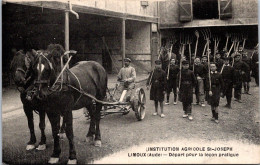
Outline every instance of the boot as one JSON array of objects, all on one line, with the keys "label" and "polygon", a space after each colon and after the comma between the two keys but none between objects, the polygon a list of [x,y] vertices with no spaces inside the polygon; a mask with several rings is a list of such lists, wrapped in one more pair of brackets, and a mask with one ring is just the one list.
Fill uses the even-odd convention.
[{"label": "boot", "polygon": [[215,110],[212,110],[212,116],[211,120],[214,121],[215,119]]},{"label": "boot", "polygon": [[218,118],[218,113],[215,113],[215,123],[219,124],[217,123],[219,123]]},{"label": "boot", "polygon": [[248,81],[247,88],[247,94],[250,95],[252,94],[250,92],[249,94],[250,85],[249,87],[249,83]]},{"label": "boot", "polygon": [[167,93],[167,102],[166,100],[165,105],[169,105],[169,97],[170,97]]}]

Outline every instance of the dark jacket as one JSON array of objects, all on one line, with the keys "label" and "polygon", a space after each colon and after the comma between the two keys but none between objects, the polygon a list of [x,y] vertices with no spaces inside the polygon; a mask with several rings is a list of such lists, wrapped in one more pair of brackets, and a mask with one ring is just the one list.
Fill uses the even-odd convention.
[{"label": "dark jacket", "polygon": [[206,69],[208,74],[208,63],[201,63]]},{"label": "dark jacket", "polygon": [[250,57],[246,56],[242,56],[242,61],[246,63],[249,67],[249,71],[251,71],[252,65],[252,61]]},{"label": "dark jacket", "polygon": [[210,91],[211,90],[213,94],[212,96],[209,96],[208,101],[209,104],[213,106],[219,106],[220,94],[222,92],[223,92],[224,83],[223,82],[222,75],[220,73],[216,72],[211,72],[210,75],[211,83],[211,87],[210,89],[210,84],[209,77],[207,78],[206,89],[208,91]]},{"label": "dark jacket", "polygon": [[164,99],[164,91],[166,91],[166,75],[164,71],[160,68],[155,68],[153,72],[151,72],[147,81],[146,85],[151,85],[150,94],[150,100],[161,101],[165,100]]},{"label": "dark jacket", "polygon": [[[182,70],[181,73],[181,77],[179,93],[179,100],[184,103],[192,103],[193,99],[193,87],[195,87],[196,83],[196,79],[194,75],[193,71],[192,71],[188,69],[186,70]],[[179,84],[180,73],[178,74],[177,85]]]},{"label": "dark jacket", "polygon": [[206,78],[208,71],[205,65],[201,64],[197,65],[194,65],[194,73],[195,77],[196,77],[200,76],[202,78]]},{"label": "dark jacket", "polygon": [[250,82],[251,80],[250,72],[252,69],[252,62],[251,58],[250,58],[247,56],[242,56],[242,61],[246,63],[248,65],[249,69],[243,74],[242,73],[242,78],[243,82]]},{"label": "dark jacket", "polygon": [[236,61],[238,62],[234,62],[233,66],[234,70],[234,74],[235,78],[234,81],[234,85],[238,86],[237,85],[241,86],[242,80],[242,74],[246,74],[249,70],[249,67],[245,62],[241,61]]},{"label": "dark jacket", "polygon": [[252,76],[254,76],[258,75],[259,69],[258,71],[259,63],[258,65],[259,60],[258,57],[259,59],[258,54],[256,51],[252,56],[251,59],[252,57]]},{"label": "dark jacket", "polygon": [[[179,72],[179,70],[180,70],[178,65],[170,65],[169,73],[169,77],[168,81],[173,81],[173,79],[176,79]],[[168,67],[166,68],[167,74],[168,76]]]},{"label": "dark jacket", "polygon": [[235,79],[234,74],[234,70],[232,66],[230,65],[226,66],[224,66],[224,67],[221,74],[222,76],[223,82],[224,84],[223,89],[223,93],[224,95],[232,97],[232,92],[233,84]]},{"label": "dark jacket", "polygon": [[224,61],[223,59],[216,59],[216,60],[215,64],[216,62],[217,71],[220,72],[223,65]]}]

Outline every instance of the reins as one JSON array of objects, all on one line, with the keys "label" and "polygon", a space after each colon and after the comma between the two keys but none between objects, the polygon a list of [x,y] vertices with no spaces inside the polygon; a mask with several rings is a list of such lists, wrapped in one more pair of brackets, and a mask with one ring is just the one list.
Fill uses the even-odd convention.
[{"label": "reins", "polygon": [[[82,96],[83,95],[90,98],[96,102],[101,103],[99,104],[112,105],[124,105],[127,103],[123,102],[110,102],[99,100],[94,96],[84,91],[78,78],[73,72],[68,69],[69,73],[71,73],[76,79],[79,85],[79,88],[76,87],[70,84],[66,85],[69,87],[75,90],[81,94],[75,103],[76,104]],[[71,55],[68,60],[57,77],[55,81],[52,86],[51,85],[50,91],[54,92],[56,91],[54,87],[56,86],[59,79],[62,75],[66,69],[72,57]],[[53,68],[51,62],[42,54],[39,55],[43,57],[48,61],[48,62],[52,70],[53,70]],[[75,54],[77,52],[75,51],[68,51],[63,54],[65,55],[71,53]],[[45,83],[49,81],[50,80],[38,80],[39,82],[37,83],[43,82]],[[62,82],[61,85],[63,83],[63,79],[62,78]],[[62,89],[61,87],[60,91]]]}]

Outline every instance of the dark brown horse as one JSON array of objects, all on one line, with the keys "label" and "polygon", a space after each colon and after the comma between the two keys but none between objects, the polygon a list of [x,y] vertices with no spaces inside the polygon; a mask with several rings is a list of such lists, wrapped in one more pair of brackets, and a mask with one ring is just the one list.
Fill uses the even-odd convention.
[{"label": "dark brown horse", "polygon": [[27,91],[32,84],[34,79],[30,73],[29,70],[32,63],[33,63],[34,57],[36,55],[36,51],[32,50],[27,52],[26,54],[21,50],[15,54],[15,55],[11,63],[10,70],[11,68],[12,77],[20,93],[20,97],[23,104],[23,108],[26,115],[28,121],[28,125],[30,132],[30,139],[28,143],[27,144],[26,150],[31,150],[35,148],[36,138],[34,128],[34,119],[33,112],[34,110],[38,112],[39,114],[40,121],[39,125],[41,132],[41,140],[37,149],[40,150],[44,150],[46,147],[46,137],[44,132],[45,128],[45,113],[38,101],[35,98],[34,102],[30,102],[26,99]]},{"label": "dark brown horse", "polygon": [[107,74],[103,67],[99,63],[92,61],[83,61],[78,63],[70,69],[66,69],[63,73],[63,76],[58,77],[62,70],[61,63],[63,58],[62,56],[64,52],[62,46],[56,45],[57,47],[46,56],[42,54],[39,56],[33,68],[34,72],[36,76],[35,87],[37,90],[37,96],[45,106],[44,107],[51,124],[54,141],[54,150],[49,163],[57,163],[59,160],[59,156],[61,152],[58,135],[60,126],[60,116],[63,116],[63,121],[65,124],[65,129],[66,135],[69,141],[70,150],[69,153],[69,163],[76,163],[76,153],[73,138],[74,137],[73,130],[73,123],[72,110],[76,110],[85,107],[87,108],[91,117],[90,126],[89,130],[87,134],[87,139],[91,139],[95,138],[95,146],[101,146],[101,138],[99,126],[100,120],[100,112],[102,108],[102,104],[98,103],[94,104],[92,99],[83,95],[80,91],[83,91],[96,97],[97,99],[102,100],[105,98],[107,86]]}]

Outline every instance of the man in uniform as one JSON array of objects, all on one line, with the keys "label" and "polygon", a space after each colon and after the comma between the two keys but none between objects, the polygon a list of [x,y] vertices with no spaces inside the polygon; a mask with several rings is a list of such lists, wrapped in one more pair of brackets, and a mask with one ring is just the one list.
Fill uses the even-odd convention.
[{"label": "man in uniform", "polygon": [[234,70],[234,93],[235,101],[239,102],[240,104],[241,102],[241,97],[242,81],[242,75],[246,73],[249,69],[249,66],[247,64],[240,60],[241,56],[239,53],[235,53],[234,56],[234,62],[233,66]]},{"label": "man in uniform", "polygon": [[220,98],[223,88],[223,82],[221,74],[217,72],[216,64],[215,63],[211,63],[210,66],[210,77],[207,78],[207,83],[206,88],[209,92],[209,95],[208,102],[211,106],[212,114],[212,120],[216,122],[217,123],[219,123],[218,118],[218,114],[219,110],[218,110]]},{"label": "man in uniform", "polygon": [[201,59],[201,64],[205,66],[207,69],[208,67],[208,57],[205,55],[203,55]]},{"label": "man in uniform", "polygon": [[193,92],[193,88],[194,88],[196,83],[196,79],[194,75],[193,71],[189,70],[189,62],[187,61],[183,61],[182,63],[182,67],[181,72],[179,72],[177,81],[178,85],[180,82],[180,89],[176,91],[179,91],[179,98],[183,105],[183,109],[184,113],[183,118],[187,118],[187,116],[189,120],[193,120],[192,114],[192,110]]},{"label": "man in uniform", "polygon": [[250,95],[252,95],[249,92],[251,77],[250,73],[251,71],[252,65],[251,60],[252,59],[248,57],[247,52],[244,51],[242,54],[242,61],[246,63],[249,67],[249,68],[242,76],[243,85],[244,89],[244,93]]},{"label": "man in uniform", "polygon": [[[126,65],[122,68],[120,70],[117,76],[117,81],[119,82],[117,85],[117,94],[122,95],[121,96],[119,100],[120,101],[122,102],[124,99],[126,102],[130,101],[130,100],[132,93],[133,89],[135,88],[135,84],[136,74],[135,67],[134,69],[131,65],[130,67],[131,59],[127,58],[124,59],[124,65]],[[126,108],[126,112],[130,112],[129,111],[130,106]],[[125,90],[127,90],[127,92],[122,92]],[[119,95],[115,95],[117,96]]]},{"label": "man in uniform", "polygon": [[222,67],[224,62],[222,58],[221,60],[221,54],[220,53],[216,53],[215,59],[215,63],[217,68],[217,70],[219,73]]},{"label": "man in uniform", "polygon": [[178,104],[177,103],[176,98],[177,100],[177,86],[176,82],[177,84],[176,78],[177,80],[177,76],[179,72],[179,70],[180,70],[178,65],[176,65],[176,63],[175,59],[172,59],[170,63],[170,67],[168,70],[168,66],[166,70],[167,70],[167,100],[165,104],[168,105],[169,105],[169,102],[170,94],[173,90],[174,96],[174,105]]},{"label": "man in uniform", "polygon": [[146,84],[148,90],[150,85],[151,85],[150,96],[150,100],[154,100],[155,110],[156,111],[152,114],[155,116],[158,115],[158,102],[160,103],[161,113],[161,118],[164,118],[165,116],[163,110],[163,105],[164,97],[166,89],[166,83],[167,85],[166,78],[166,73],[162,70],[161,66],[161,62],[160,60],[156,60],[155,63],[155,68],[151,74],[150,74]]},{"label": "man in uniform", "polygon": [[[208,63],[208,59],[207,55],[203,55],[201,59],[201,63],[204,67],[205,69],[206,67],[207,73],[206,73],[208,76],[209,68]],[[206,102],[208,98],[208,91],[204,91],[205,95],[204,93],[205,97]],[[206,84],[206,83],[205,79],[204,82],[204,88]]]},{"label": "man in uniform", "polygon": [[230,109],[232,108],[231,105],[232,93],[234,77],[234,71],[233,67],[229,64],[229,57],[225,57],[224,59],[224,63],[221,69],[220,74],[222,75],[223,83],[224,81],[223,93],[223,97],[226,96],[227,104],[224,106]]},{"label": "man in uniform", "polygon": [[200,60],[201,59],[197,57],[194,61],[194,74],[196,78],[197,83],[196,84],[195,91],[197,103],[199,105],[200,103],[203,108],[206,105],[204,104],[205,98],[205,90],[204,86],[205,82],[205,79],[207,75],[207,70],[206,66],[201,64]]}]

